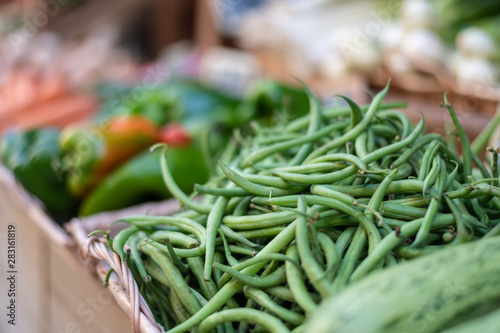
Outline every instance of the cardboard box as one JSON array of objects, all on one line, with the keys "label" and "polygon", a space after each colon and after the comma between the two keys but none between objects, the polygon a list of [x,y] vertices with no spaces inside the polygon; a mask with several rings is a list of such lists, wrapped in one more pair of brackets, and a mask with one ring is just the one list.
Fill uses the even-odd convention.
[{"label": "cardboard box", "polygon": [[[94,274],[83,264],[74,241],[64,230],[44,213],[42,206],[19,185],[11,173],[0,164],[0,232],[1,242],[0,265],[1,269],[0,288],[2,295],[2,313],[0,323],[0,332],[10,333],[31,332],[49,333],[106,332],[132,332],[130,319],[120,306],[115,302],[111,293]],[[15,241],[15,262],[8,262],[8,253],[9,238]],[[7,302],[15,304],[15,325],[9,324]],[[9,226],[14,233],[13,237],[8,237]],[[10,288],[15,293],[10,298],[7,292]],[[8,278],[12,278],[13,289]]]}]

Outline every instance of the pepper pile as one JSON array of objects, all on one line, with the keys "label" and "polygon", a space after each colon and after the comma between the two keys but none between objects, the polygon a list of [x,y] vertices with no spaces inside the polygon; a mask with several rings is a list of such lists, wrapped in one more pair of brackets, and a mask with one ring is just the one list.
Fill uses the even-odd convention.
[{"label": "pepper pile", "polygon": [[[303,322],[314,313],[322,300],[341,291],[354,282],[361,281],[376,270],[395,265],[412,258],[427,255],[445,248],[500,233],[500,194],[497,151],[492,150],[492,162],[489,171],[471,149],[467,138],[445,96],[445,104],[452,118],[462,145],[463,156],[459,157],[440,135],[424,133],[424,119],[414,127],[398,109],[405,104],[382,104],[388,87],[376,95],[369,107],[360,107],[344,96],[349,107],[322,110],[319,102],[309,91],[310,115],[270,127],[253,126],[255,133],[252,137],[241,137],[229,144],[220,159],[218,173],[203,185],[196,185],[194,194],[188,197],[178,186],[167,165],[170,155],[169,148],[163,148],[164,157],[160,161],[164,180],[168,188],[185,208],[173,216],[156,216],[138,215],[120,219],[132,225],[117,234],[113,240],[105,234],[112,248],[127,263],[159,323],[171,332],[185,332],[196,326],[199,332],[208,332],[217,327],[218,331],[247,330],[281,332],[304,329]],[[200,200],[191,199],[197,193]]]},{"label": "pepper pile", "polygon": [[[307,96],[304,90],[294,88],[272,81],[257,82],[243,98],[235,98],[195,81],[173,79],[166,83],[149,89],[142,89],[139,95],[133,90],[111,86],[101,87],[99,91],[104,103],[94,122],[85,127],[69,126],[61,130],[54,128],[42,128],[25,131],[9,131],[4,134],[0,143],[1,162],[11,170],[24,187],[42,202],[55,220],[65,221],[77,215],[86,216],[100,212],[120,209],[144,202],[162,200],[172,196],[163,182],[158,160],[160,152],[149,153],[146,149],[154,143],[163,142],[170,146],[169,166],[183,191],[191,192],[194,184],[206,181],[214,166],[213,156],[217,156],[225,145],[235,127],[243,128],[253,118],[272,123],[276,112],[296,117],[307,112]],[[286,112],[278,109],[287,108]]]}]

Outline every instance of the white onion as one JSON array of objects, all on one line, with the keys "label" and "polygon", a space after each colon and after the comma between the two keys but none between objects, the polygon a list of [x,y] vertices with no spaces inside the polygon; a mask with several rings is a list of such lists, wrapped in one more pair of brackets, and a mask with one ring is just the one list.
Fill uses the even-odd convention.
[{"label": "white onion", "polygon": [[437,22],[435,14],[433,9],[431,5],[428,1],[422,0],[406,0],[401,3],[400,14],[400,20],[405,30],[412,30],[416,28],[431,28],[435,27]]},{"label": "white onion", "polygon": [[488,58],[495,54],[496,49],[495,44],[491,37],[482,29],[477,27],[469,27],[461,30],[457,36],[456,41],[456,45],[458,49],[466,55],[471,56],[477,56],[481,57]]},{"label": "white onion", "polygon": [[400,51],[410,59],[420,59],[422,58],[427,61],[432,61],[440,64],[445,59],[445,49],[443,44],[437,34],[428,29],[417,29],[406,33],[403,37],[400,47]]},{"label": "white onion", "polygon": [[456,77],[459,84],[479,84],[492,85],[497,79],[497,70],[494,65],[489,62],[489,61],[479,57],[467,58],[463,57],[457,65]]},{"label": "white onion", "polygon": [[378,39],[379,43],[383,50],[392,50],[396,48],[401,42],[403,35],[403,31],[401,27],[398,23],[391,23],[384,28],[381,33]]}]

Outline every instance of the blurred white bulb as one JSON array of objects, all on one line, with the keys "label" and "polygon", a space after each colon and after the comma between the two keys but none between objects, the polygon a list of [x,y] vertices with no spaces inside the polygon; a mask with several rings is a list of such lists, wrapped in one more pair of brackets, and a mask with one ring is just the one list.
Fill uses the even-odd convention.
[{"label": "blurred white bulb", "polygon": [[482,58],[475,57],[473,58],[467,58],[463,57],[465,58],[460,59],[457,65],[456,76],[458,84],[478,84],[491,85],[496,82],[497,78],[497,71],[494,65],[489,62],[489,61]]},{"label": "blurred white bulb", "polygon": [[417,28],[432,28],[436,26],[436,19],[434,10],[429,2],[425,0],[406,0],[401,3],[400,14],[400,20],[405,30],[411,30]]},{"label": "blurred white bulb", "polygon": [[384,28],[379,36],[378,41],[383,50],[392,50],[398,47],[401,42],[403,35],[403,31],[398,23],[391,23]]},{"label": "blurred white bulb", "polygon": [[458,49],[466,55],[471,56],[477,56],[481,57],[488,58],[495,54],[496,48],[495,44],[491,37],[482,29],[477,27],[470,27],[460,31],[456,39],[456,45]]},{"label": "blurred white bulb", "polygon": [[440,63],[444,60],[445,54],[445,48],[438,35],[429,29],[417,29],[405,34],[402,40],[400,48],[401,52],[410,59],[421,59]]}]

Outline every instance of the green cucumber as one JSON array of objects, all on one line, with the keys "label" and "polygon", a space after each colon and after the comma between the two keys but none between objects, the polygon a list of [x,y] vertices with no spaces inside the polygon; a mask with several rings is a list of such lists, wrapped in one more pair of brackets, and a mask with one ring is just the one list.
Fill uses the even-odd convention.
[{"label": "green cucumber", "polygon": [[489,333],[498,332],[500,325],[500,309],[479,317],[447,330],[440,332],[443,333]]},{"label": "green cucumber", "polygon": [[345,332],[382,333],[432,333],[451,328],[464,322],[500,308],[500,236],[450,247],[439,252],[379,271],[353,284],[337,294],[330,297],[322,302],[315,313],[307,321],[305,331],[319,333],[330,332],[341,333]]}]

